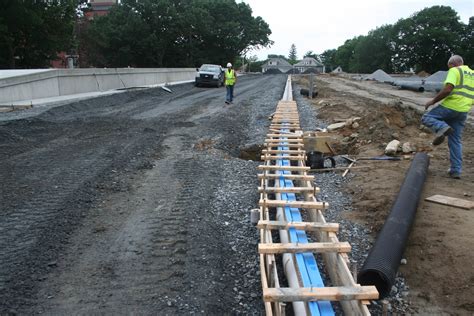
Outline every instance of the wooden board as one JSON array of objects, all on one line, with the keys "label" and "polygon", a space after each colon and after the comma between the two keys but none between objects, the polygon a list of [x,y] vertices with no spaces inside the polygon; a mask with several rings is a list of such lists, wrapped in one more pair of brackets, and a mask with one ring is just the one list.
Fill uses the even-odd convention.
[{"label": "wooden board", "polygon": [[263,192],[270,193],[293,193],[310,192],[315,193],[316,189],[316,188],[312,186],[307,186],[309,187],[259,187],[258,189],[259,193]]},{"label": "wooden board", "polygon": [[284,175],[278,174],[258,174],[258,178],[261,179],[279,179],[280,177],[284,177],[282,178],[292,180],[306,181],[310,181],[314,180],[314,176],[313,175],[309,175],[289,174],[282,174]]},{"label": "wooden board", "polygon": [[337,232],[339,228],[339,223],[329,223],[307,222],[288,222],[280,221],[260,220],[257,224],[257,228],[261,229],[278,230],[287,230],[290,228],[294,228],[299,230],[310,231],[328,231]]},{"label": "wooden board", "polygon": [[350,244],[347,242],[315,242],[313,243],[260,243],[258,246],[258,250],[260,254],[272,254],[295,253],[299,253],[310,252],[321,253],[334,252],[332,253],[341,252],[350,252],[351,248]]},{"label": "wooden board", "polygon": [[310,170],[310,167],[302,166],[284,166],[266,165],[259,165],[258,168],[260,170],[264,170],[283,171],[306,171]]},{"label": "wooden board", "polygon": [[275,150],[263,149],[262,152],[262,154],[290,154],[297,155],[303,154],[307,153],[303,150]]},{"label": "wooden board", "polygon": [[316,209],[326,209],[329,207],[328,203],[315,201],[316,202],[306,201],[297,201],[277,200],[261,199],[259,202],[259,206],[270,207],[282,207],[286,206],[295,208]]},{"label": "wooden board", "polygon": [[428,201],[444,205],[452,206],[455,207],[469,210],[474,208],[474,201],[465,200],[442,195],[434,195],[424,199]]},{"label": "wooden board", "polygon": [[271,288],[263,289],[263,297],[265,302],[272,302],[276,301],[283,302],[306,301],[316,301],[327,300],[331,301],[354,300],[372,300],[380,298],[375,286],[343,286],[341,287],[306,288]]}]

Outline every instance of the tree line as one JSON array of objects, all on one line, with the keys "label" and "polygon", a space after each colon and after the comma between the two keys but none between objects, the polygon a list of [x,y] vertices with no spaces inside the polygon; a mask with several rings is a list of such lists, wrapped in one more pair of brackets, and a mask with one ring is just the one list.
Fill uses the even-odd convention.
[{"label": "tree line", "polygon": [[448,6],[433,6],[422,10],[405,19],[401,19],[392,25],[385,25],[371,31],[365,36],[359,36],[345,41],[343,45],[335,49],[326,50],[319,56],[328,69],[341,66],[344,71],[356,73],[370,73],[381,68],[387,72],[402,72],[412,69],[417,72],[423,70],[430,73],[447,68],[446,63],[451,55],[456,54],[463,56],[466,63],[474,66],[474,17],[471,17],[468,24],[461,22],[456,11]]},{"label": "tree line", "polygon": [[60,51],[79,55],[79,63],[83,67],[194,67],[204,63],[225,64],[252,49],[269,46],[273,43],[269,38],[271,31],[267,23],[260,17],[253,17],[250,5],[233,0],[121,0],[119,4],[112,7],[108,15],[94,18],[91,22],[83,16],[85,0],[3,0],[0,3],[0,68],[24,68],[47,67]]}]

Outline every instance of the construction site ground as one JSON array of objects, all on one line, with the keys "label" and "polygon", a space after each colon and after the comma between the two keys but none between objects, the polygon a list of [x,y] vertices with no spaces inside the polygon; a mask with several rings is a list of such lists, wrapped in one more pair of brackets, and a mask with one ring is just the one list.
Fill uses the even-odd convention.
[{"label": "construction site ground", "polygon": [[[421,93],[399,90],[391,85],[369,81],[350,80],[346,77],[325,75],[317,77],[316,83],[319,94],[312,102],[319,118],[328,123],[333,123],[342,119],[360,117],[358,128],[346,127],[335,132],[341,142],[338,146],[339,153],[363,157],[382,156],[388,142],[397,138],[401,143],[409,142],[416,151],[428,152],[431,158],[428,176],[421,199],[438,194],[474,201],[474,138],[472,125],[467,123],[463,137],[464,160],[462,180],[455,180],[448,177],[449,159],[447,141],[436,147],[430,145],[434,135],[420,127],[420,120],[425,102],[434,96],[434,92]],[[474,255],[472,251],[474,244],[474,211],[436,204],[421,200],[418,209],[404,257],[407,261],[407,265],[401,265],[399,272],[404,277],[409,290],[402,294],[409,304],[411,313],[429,315],[471,315],[474,311],[474,270],[472,266]],[[383,224],[409,167],[412,153],[400,161],[359,161],[353,166],[366,166],[370,168],[353,170],[351,180],[345,184],[344,190],[352,196],[352,212],[345,214],[349,220],[359,222],[370,229],[374,237]],[[303,85],[307,85],[308,79],[299,80]],[[472,122],[472,111],[467,121]]]},{"label": "construction site ground", "polygon": [[[268,119],[282,95],[286,80],[284,75],[251,75],[240,77],[236,87],[234,105],[224,105],[224,88],[195,88],[191,83],[174,86],[171,94],[159,88],[133,91],[65,104],[0,114],[0,314],[193,314],[218,315],[227,314],[260,315],[263,311],[257,248],[259,233],[249,222],[249,210],[258,205],[257,159],[270,123]],[[339,119],[360,117],[358,128],[346,127],[336,132],[338,141],[334,146],[337,153],[360,157],[382,155],[386,144],[395,137],[409,142],[421,151],[428,151],[432,157],[428,178],[422,198],[437,194],[473,200],[474,156],[472,126],[467,126],[464,135],[464,172],[461,181],[447,178],[448,159],[447,144],[431,147],[432,134],[420,129],[420,113],[404,106],[423,104],[431,94],[397,90],[387,85],[326,75],[315,78],[319,96],[311,101],[297,93],[307,83],[307,77],[297,78],[294,87],[304,131],[322,128]],[[473,288],[474,278],[473,262],[474,212],[421,201],[405,255],[408,264],[401,266],[393,291],[388,299],[391,311],[401,314],[422,314],[471,315],[474,310]],[[400,161],[359,161],[355,165],[369,168],[352,170],[344,179],[339,172],[317,173],[316,183],[321,189],[318,199],[330,202],[327,220],[341,223],[340,240],[352,243],[351,263],[360,267],[388,213],[411,160]],[[373,301],[369,309],[375,314],[382,313],[381,301]],[[348,165],[343,159],[337,159],[338,167]]]}]

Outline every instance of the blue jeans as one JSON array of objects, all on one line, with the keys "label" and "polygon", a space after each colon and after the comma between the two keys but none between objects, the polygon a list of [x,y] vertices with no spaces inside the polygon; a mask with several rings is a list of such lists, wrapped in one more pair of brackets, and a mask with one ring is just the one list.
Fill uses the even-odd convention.
[{"label": "blue jeans", "polygon": [[234,85],[226,85],[226,101],[231,102],[233,101],[233,95]]},{"label": "blue jeans", "polygon": [[454,130],[448,137],[448,143],[450,158],[450,172],[460,174],[462,171],[462,144],[461,139],[463,130],[467,116],[467,112],[460,112],[449,109],[440,105],[439,105],[422,116],[422,123],[434,132],[437,132],[441,129],[449,126]]}]

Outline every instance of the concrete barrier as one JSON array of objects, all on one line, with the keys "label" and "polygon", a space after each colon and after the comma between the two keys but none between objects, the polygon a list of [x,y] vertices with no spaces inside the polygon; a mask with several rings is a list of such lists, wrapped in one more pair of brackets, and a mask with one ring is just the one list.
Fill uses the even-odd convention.
[{"label": "concrete barrier", "polygon": [[[121,89],[183,81],[194,80],[196,70],[192,68],[128,68],[94,69],[45,69],[44,71],[36,70],[26,74],[20,70],[20,75],[6,77],[1,75],[0,69],[0,104],[7,104],[11,102],[52,97],[77,94],[91,92],[102,92],[117,89]],[[9,74],[13,74],[14,71],[7,70]]]}]

